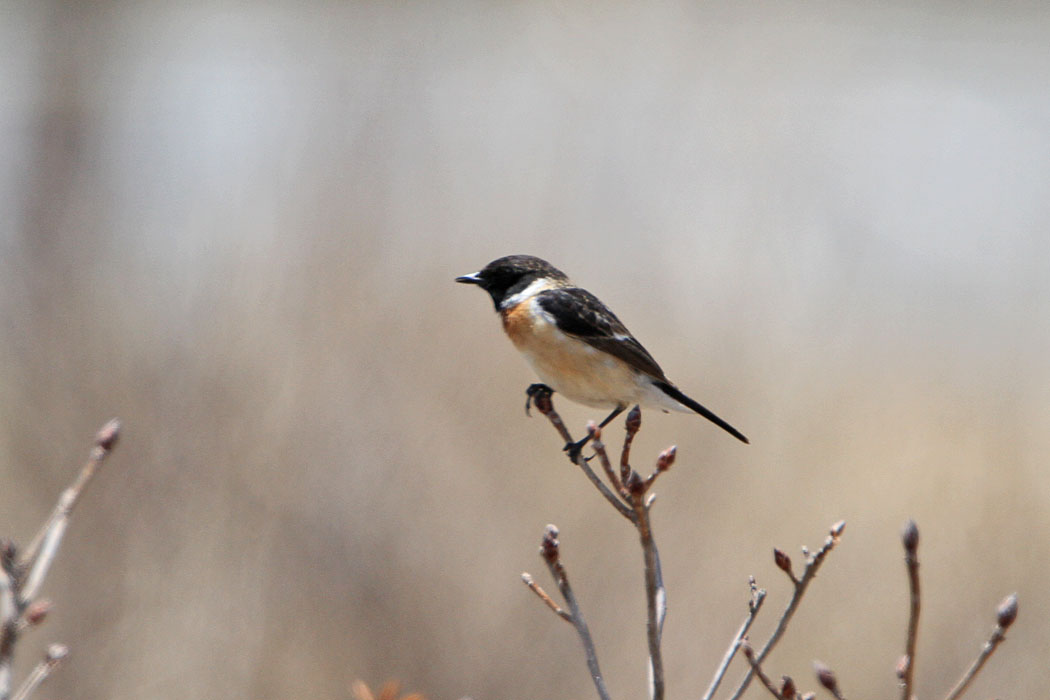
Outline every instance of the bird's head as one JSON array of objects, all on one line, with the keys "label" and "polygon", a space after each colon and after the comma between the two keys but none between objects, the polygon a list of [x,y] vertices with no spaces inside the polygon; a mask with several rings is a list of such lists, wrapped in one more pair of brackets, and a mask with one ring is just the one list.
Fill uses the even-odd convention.
[{"label": "bird's head", "polygon": [[491,262],[478,272],[456,278],[456,282],[477,285],[489,293],[497,310],[501,309],[506,301],[515,299],[520,295],[522,299],[544,289],[568,286],[570,281],[567,276],[549,263],[537,257],[524,255],[513,255],[500,258]]}]

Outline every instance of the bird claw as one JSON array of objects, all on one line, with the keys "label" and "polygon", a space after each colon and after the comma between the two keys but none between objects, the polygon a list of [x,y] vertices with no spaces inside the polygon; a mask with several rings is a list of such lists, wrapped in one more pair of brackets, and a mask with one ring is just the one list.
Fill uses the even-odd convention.
[{"label": "bird claw", "polygon": [[[585,440],[574,442],[570,442],[565,445],[563,449],[567,454],[571,462],[577,463],[583,448],[587,441]],[[584,458],[584,461],[589,461],[590,458]]]},{"label": "bird claw", "polygon": [[545,402],[549,404],[551,395],[555,392],[548,385],[541,383],[533,383],[526,390],[527,400],[526,398],[525,411],[526,415],[531,417],[530,408],[534,403],[539,411],[544,412],[540,402]]}]

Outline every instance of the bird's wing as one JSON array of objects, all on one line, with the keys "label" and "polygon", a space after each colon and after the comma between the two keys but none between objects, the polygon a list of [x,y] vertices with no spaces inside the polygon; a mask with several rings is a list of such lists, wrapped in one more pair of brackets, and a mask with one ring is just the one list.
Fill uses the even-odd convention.
[{"label": "bird's wing", "polygon": [[569,287],[542,291],[536,298],[542,310],[551,316],[560,330],[620,359],[632,367],[658,380],[667,381],[663,371],[645,348],[640,344],[615,315],[594,295],[580,288]]}]

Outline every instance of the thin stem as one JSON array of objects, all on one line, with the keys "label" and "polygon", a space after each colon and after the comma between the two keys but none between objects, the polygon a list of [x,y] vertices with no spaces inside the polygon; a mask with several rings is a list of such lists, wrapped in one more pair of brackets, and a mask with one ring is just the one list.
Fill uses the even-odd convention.
[{"label": "thin stem", "polygon": [[776,687],[772,681],[763,671],[757,658],[755,658],[754,650],[745,642],[743,646],[744,651],[744,655],[750,666],[752,672],[758,677],[761,684],[778,700],[783,700],[782,694]]},{"label": "thin stem", "polygon": [[[584,473],[591,482],[608,501],[626,518],[635,523],[635,514],[633,510],[612,492],[591,468],[585,458],[581,454],[576,456],[574,462]],[[536,395],[533,400],[537,409],[548,418],[553,426],[566,443],[574,442],[571,435],[559,415],[554,408],[549,396]]]},{"label": "thin stem", "polygon": [[561,608],[546,592],[540,585],[535,582],[531,575],[526,572],[522,574],[522,579],[529,589],[535,594],[556,614],[563,619],[572,624],[572,616]]},{"label": "thin stem", "polygon": [[909,520],[904,529],[902,540],[905,551],[905,560],[909,583],[910,601],[909,617],[906,640],[905,657],[902,662],[901,687],[901,700],[911,700],[912,694],[919,617],[921,604],[919,570],[919,563],[917,555],[919,536],[917,527],[914,521]]},{"label": "thin stem", "polygon": [[[794,592],[779,620],[773,633],[755,657],[759,665],[773,649],[785,632],[805,593],[827,555],[839,541],[845,525],[844,521],[840,521],[831,527],[829,535],[821,549],[812,555],[808,556],[803,574],[794,585]],[[738,700],[746,690],[752,679],[754,672],[753,668],[748,670],[730,700]]]},{"label": "thin stem", "polygon": [[605,473],[607,478],[617,493],[624,499],[630,498],[620,479],[613,468],[604,444],[601,440],[601,433],[599,429],[594,427],[592,422],[588,427],[589,432],[593,430],[592,434],[591,445]]},{"label": "thin stem", "polygon": [[541,551],[552,577],[555,581],[568,607],[571,621],[576,629],[585,651],[587,665],[599,696],[603,700],[611,700],[601,673],[593,640],[568,579],[567,573],[560,560],[557,538],[558,530],[549,525]]},{"label": "thin stem", "polygon": [[47,522],[36,535],[20,559],[19,570],[28,569],[28,573],[18,595],[18,603],[23,606],[34,600],[56,555],[71,514],[89,484],[116,442],[120,427],[119,421],[113,418],[95,435],[95,443],[88,458],[72,484],[61,495]]},{"label": "thin stem", "polygon": [[590,467],[582,455],[577,457],[575,462],[580,469],[584,472],[587,477],[599,491],[622,515],[633,523],[636,517],[633,511],[625,504],[613,493]]},{"label": "thin stem", "polygon": [[61,644],[51,644],[48,649],[43,660],[36,665],[17,692],[12,696],[11,700],[27,700],[37,688],[64,659],[68,654],[68,648]]},{"label": "thin stem", "polygon": [[636,522],[642,548],[645,567],[645,585],[647,604],[647,636],[650,660],[650,700],[662,700],[664,693],[664,675],[661,646],[662,629],[666,613],[666,591],[663,580],[658,550],[653,536],[649,514],[649,508],[644,499],[644,491],[638,490],[632,494],[636,517]]},{"label": "thin stem", "polygon": [[986,641],[977,657],[968,669],[945,697],[945,700],[956,700],[961,697],[986,662],[1005,639],[1005,629],[1001,626],[997,626],[990,638]]},{"label": "thin stem", "polygon": [[12,579],[5,567],[0,567],[0,700],[8,700],[11,694],[12,678],[12,666],[14,646],[17,639],[17,626],[18,608],[15,600],[16,596]]},{"label": "thin stem", "polygon": [[738,630],[736,635],[730,644],[707,690],[700,700],[711,700],[721,683],[733,658],[740,648],[766,597],[766,591],[762,589],[757,589],[753,577],[750,579],[751,593],[751,599],[748,606],[748,614]]}]

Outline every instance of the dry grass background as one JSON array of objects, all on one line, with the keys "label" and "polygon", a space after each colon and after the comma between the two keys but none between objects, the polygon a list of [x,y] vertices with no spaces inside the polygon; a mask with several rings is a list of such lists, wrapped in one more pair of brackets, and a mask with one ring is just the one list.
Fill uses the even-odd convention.
[{"label": "dry grass background", "polygon": [[[807,679],[812,657],[834,667],[848,696],[895,697],[893,666],[902,649],[908,596],[897,532],[909,515],[920,523],[925,595],[916,681],[920,698],[938,697],[967,664],[993,625],[995,604],[1009,591],[1020,592],[1021,618],[973,692],[975,697],[1041,698],[1050,679],[1050,468],[1050,229],[1050,12],[1044,3],[615,3],[57,2],[0,3],[0,520],[5,534],[28,540],[107,417],[124,418],[122,444],[79,510],[47,588],[58,610],[19,650],[23,667],[53,638],[74,651],[47,691],[56,698],[347,698],[349,680],[396,677],[432,698],[588,698],[592,693],[575,636],[522,587],[518,572],[542,569],[535,550],[544,523],[555,521],[613,692],[625,698],[644,695],[645,645],[640,556],[632,533],[561,456],[548,424],[521,415],[529,371],[501,336],[486,297],[451,280],[504,253],[527,252],[549,258],[610,303],[682,387],[747,432],[754,444],[745,448],[697,418],[647,415],[635,459],[677,442],[679,463],[661,482],[655,520],[671,600],[664,656],[670,697],[699,697],[746,608],[748,573],[770,589],[769,612],[789,595],[770,548],[819,544],[834,519],[847,519],[847,532],[767,670]],[[589,411],[558,405],[577,433]]]}]

